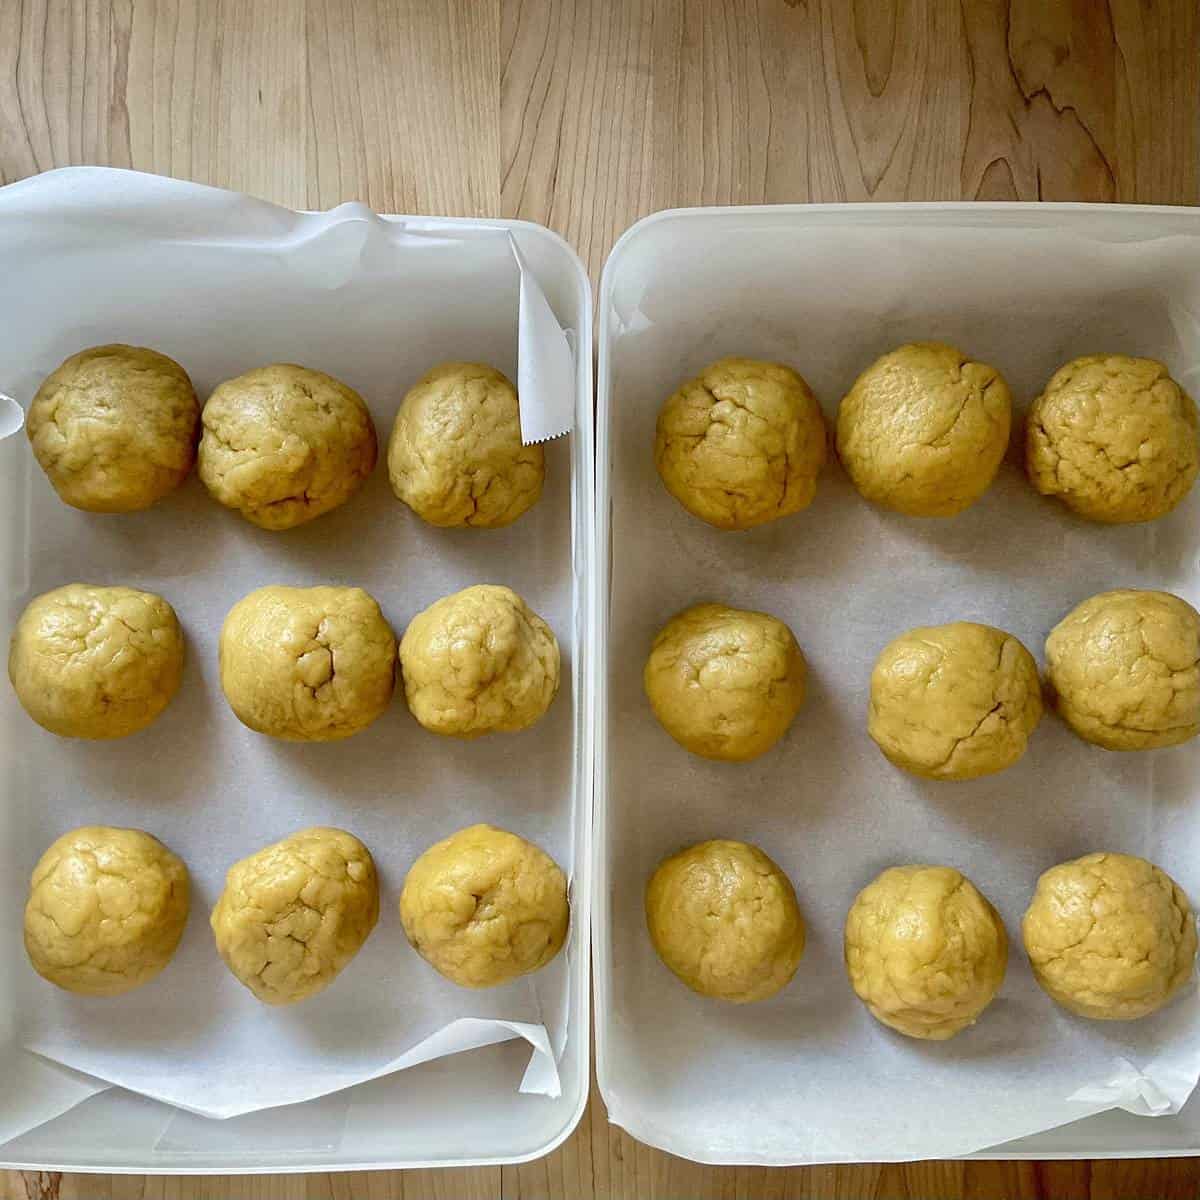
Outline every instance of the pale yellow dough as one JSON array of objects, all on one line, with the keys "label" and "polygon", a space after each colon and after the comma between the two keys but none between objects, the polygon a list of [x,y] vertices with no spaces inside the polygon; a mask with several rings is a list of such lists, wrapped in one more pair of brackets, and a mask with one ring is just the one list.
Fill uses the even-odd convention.
[{"label": "pale yellow dough", "polygon": [[794,976],[805,947],[805,928],[792,885],[780,868],[759,847],[723,838],[693,845],[662,861],[646,885],[645,912],[649,934],[660,959],[684,984],[700,994],[735,1003],[762,1001],[778,993]]},{"label": "pale yellow dough", "polygon": [[409,868],[398,907],[408,941],[431,966],[458,986],[469,988],[489,988],[541,969],[559,953],[566,936],[569,918],[566,878],[559,867],[541,848],[514,834],[482,823],[463,829],[428,848]]},{"label": "pale yellow dough", "polygon": [[1164,592],[1126,589],[1100,593],[1082,602],[1055,626],[1046,641],[1047,672],[1057,711],[1081,738],[1110,750],[1142,750],[1177,745],[1200,734],[1200,613],[1179,597]]},{"label": "pale yellow dough", "polygon": [[220,956],[234,976],[263,1003],[282,1006],[304,1000],[327,987],[359,951],[377,922],[379,911],[378,883],[373,859],[365,846],[354,836],[337,828],[313,827],[295,833],[234,864],[227,873],[225,887],[209,919]]},{"label": "pale yellow dough", "polygon": [[415,718],[430,732],[469,739],[491,732],[518,732],[542,718],[558,690],[560,671],[559,645],[549,626],[511,589],[498,585],[475,585],[441,599],[414,617],[401,639],[399,654],[407,702]]},{"label": "pale yellow dough", "polygon": [[69,357],[42,383],[30,407],[25,426],[34,454],[62,501],[74,507],[98,513],[122,513],[146,509],[180,485],[195,462],[201,409],[188,375],[176,361],[147,348],[114,344],[92,347]]},{"label": "pale yellow dough", "polygon": [[31,964],[41,976],[66,991],[93,996],[115,996],[141,986],[155,977],[170,961],[181,938],[189,912],[189,880],[185,864],[157,839],[141,830],[98,826],[77,828],[61,836],[46,850],[34,869],[24,917],[24,942]]},{"label": "pale yellow dough", "polygon": [[508,525],[530,508],[541,495],[545,471],[542,445],[522,445],[517,392],[501,371],[479,363],[447,362],[433,368],[405,395],[396,417],[388,447],[389,476],[394,494],[431,525],[493,528]]},{"label": "pale yellow dough", "polygon": [[721,530],[746,529],[803,510],[812,502],[820,469],[826,460],[827,434],[819,406],[803,377],[782,364],[737,357],[717,360],[666,400],[658,417],[654,454],[658,472],[669,492],[692,514]]},{"label": "pale yellow dough", "polygon": [[159,595],[126,587],[73,583],[38,596],[25,609],[12,636],[8,665],[10,680],[22,705],[36,722],[59,736],[107,740],[126,736],[149,726],[165,709],[180,687],[185,655],[183,634],[173,608]]},{"label": "pale yellow dough", "polygon": [[860,375],[838,408],[837,451],[855,486],[867,501],[917,517],[951,517],[977,501],[992,483],[1006,452],[1011,429],[1011,396],[1005,381],[993,367],[972,361],[956,348],[932,341],[905,345],[881,357]]},{"label": "pale yellow dough", "polygon": [[203,407],[203,433],[199,448],[199,475],[213,497],[257,526],[270,530],[284,530],[310,521],[348,501],[374,469],[377,456],[376,432],[369,412],[358,392],[323,372],[292,364],[275,364],[257,368],[219,385]]},{"label": "pale yellow dough", "polygon": [[870,735],[890,762],[914,774],[932,779],[963,780],[999,772],[1022,758],[1029,738],[1041,719],[1043,708],[1037,665],[1025,647],[1012,635],[984,624],[958,622],[935,627],[917,627],[895,639],[880,653],[871,676],[868,725]]},{"label": "pale yellow dough", "polygon": [[789,626],[768,614],[731,608],[717,604],[700,604],[675,615],[657,635],[644,670],[644,688],[656,717],[673,738],[692,753],[711,759],[746,762],[767,751],[786,733],[805,697],[806,663]]},{"label": "pale yellow dough", "polygon": [[1186,895],[1164,871],[1141,858],[1115,853],[1094,853],[1053,867],[1041,876],[1022,925],[1025,947],[1038,983],[1059,1004],[1079,1016],[1104,1020],[1130,1020],[1147,1016],[1164,1006],[1191,977],[1197,944],[1195,920]]},{"label": "pale yellow dough", "polygon": [[224,694],[238,719],[257,732],[291,741],[329,741],[348,737],[364,729],[383,713],[392,698],[395,678],[396,640],[376,601],[360,588],[324,586],[305,588],[267,586],[248,594],[235,604],[226,617],[219,639],[220,678]]},{"label": "pale yellow dough", "polygon": [[844,948],[846,967],[855,992],[878,1021],[907,1036],[927,1040],[946,1040],[974,1023],[1000,989],[1006,970],[1009,943],[999,914],[966,877],[946,866],[911,865],[889,868],[858,894],[846,918]]},{"label": "pale yellow dough", "polygon": [[1195,402],[1171,377],[1162,362],[1121,355],[1085,355],[1058,369],[1032,407],[1026,427],[1026,469],[1031,481],[1040,494],[1056,496],[1081,516],[1107,524],[1151,521],[1173,510],[1189,492],[1200,469],[1200,433]]}]

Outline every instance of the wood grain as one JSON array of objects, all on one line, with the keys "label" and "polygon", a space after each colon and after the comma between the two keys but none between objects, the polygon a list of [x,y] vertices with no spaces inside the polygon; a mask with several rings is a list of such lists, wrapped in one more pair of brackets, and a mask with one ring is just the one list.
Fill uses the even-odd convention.
[{"label": "wood grain", "polygon": [[[516,216],[548,224],[575,244],[595,279],[619,232],[654,209],[690,204],[976,198],[1199,203],[1200,15],[1190,0],[503,0],[0,0],[0,183],[71,162],[135,167],[245,190],[292,206],[322,208],[357,198],[381,211]],[[401,1200],[582,1197],[646,1200],[998,1197],[1162,1200],[1200,1196],[1200,1167],[1190,1162],[948,1163],[793,1169],[707,1168],[652,1151],[609,1124],[596,1094],[579,1130],[562,1148],[538,1162],[514,1168],[308,1177],[174,1178],[0,1175],[0,1197],[135,1200]]]}]

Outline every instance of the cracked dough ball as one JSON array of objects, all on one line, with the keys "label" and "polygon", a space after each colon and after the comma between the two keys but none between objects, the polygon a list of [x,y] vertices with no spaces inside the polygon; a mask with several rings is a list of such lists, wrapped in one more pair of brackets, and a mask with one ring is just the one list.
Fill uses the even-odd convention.
[{"label": "cracked dough ball", "polygon": [[1059,714],[1081,738],[1110,750],[1144,750],[1180,744],[1200,734],[1200,614],[1182,599],[1163,591],[1115,590],[1098,594],[1082,602],[1051,631],[1046,643],[1047,672]]},{"label": "cracked dough ball", "polygon": [[149,982],[168,964],[178,946],[189,914],[189,880],[185,864],[156,838],[140,830],[98,826],[78,828],[61,836],[45,851],[34,870],[24,917],[24,942],[31,964],[41,976],[64,990],[84,995],[117,996]]},{"label": "cracked dough ball", "polygon": [[182,631],[172,606],[159,595],[121,586],[108,587],[75,582],[40,595],[29,603],[19,620],[11,640],[8,668],[10,680],[23,707],[36,722],[58,736],[91,739],[121,738],[147,727],[163,712],[180,687],[185,655]]},{"label": "cracked dough ball", "polygon": [[433,367],[405,396],[396,417],[388,446],[388,469],[393,493],[423,519],[434,526],[503,527],[516,520],[540,498],[545,474],[543,446],[522,444],[517,393],[504,374],[484,364],[452,362]]},{"label": "cracked dough ball", "polygon": [[433,733],[470,739],[490,732],[516,732],[530,727],[544,715],[557,693],[560,675],[559,645],[550,627],[514,591],[504,586],[482,584],[470,587],[439,600],[412,619],[400,642],[400,662],[408,706],[421,725]]},{"label": "cracked dough ball", "polygon": [[858,894],[847,916],[843,951],[852,988],[878,1021],[907,1036],[928,1040],[945,1040],[974,1024],[999,989],[1006,973],[1008,940],[1000,915],[967,878],[951,867],[912,865],[888,868]]},{"label": "cracked dough ball", "polygon": [[826,457],[826,432],[819,406],[805,380],[788,366],[733,356],[715,362],[668,397],[658,416],[654,454],[656,466],[666,488],[689,512],[719,529],[746,529],[806,509],[814,497],[817,477]]},{"label": "cracked dough ball", "polygon": [[121,513],[145,509],[175,489],[185,479],[195,460],[201,409],[188,375],[177,362],[150,349],[114,344],[89,348],[67,359],[42,383],[28,411],[26,431],[37,459],[62,501],[76,508],[100,513]]},{"label": "cracked dough ball", "polygon": [[991,484],[1007,450],[1011,425],[1011,396],[1005,381],[993,367],[969,360],[961,351],[939,342],[906,344],[881,357],[860,375],[838,408],[837,451],[857,489],[868,501],[913,517],[950,517],[977,502]]},{"label": "cracked dough ball", "polygon": [[1128,523],[1154,520],[1173,510],[1189,492],[1200,468],[1200,437],[1195,404],[1158,361],[1118,355],[1089,355],[1073,360],[1058,370],[1032,406],[1026,426],[1026,469],[1032,484],[1041,494],[1060,497],[1067,506],[1085,518],[1106,523]]},{"label": "cracked dough ball", "polygon": [[398,906],[406,937],[419,954],[442,975],[463,988],[494,987],[542,968],[558,954],[566,938],[569,916],[566,879],[560,867],[539,847],[514,834],[482,823],[463,829],[428,848],[409,869]]},{"label": "cracked dough ball", "polygon": [[747,1003],[767,999],[785,987],[797,970],[805,945],[805,927],[791,883],[779,867],[758,847],[738,841],[719,839],[692,845],[660,863],[648,883],[644,900],[647,926],[656,952],[667,967],[694,992],[735,1003]]},{"label": "cracked dough ball", "polygon": [[872,671],[869,704],[869,733],[890,762],[916,775],[934,779],[966,780],[997,772],[1017,762],[1025,752],[1028,739],[1041,719],[1043,707],[1037,666],[1026,648],[1012,635],[984,624],[958,622],[940,626],[914,628],[891,642],[881,653]]},{"label": "cracked dough ball", "polygon": [[228,703],[240,721],[257,732],[292,741],[331,741],[351,736],[369,726],[388,707],[394,690],[396,641],[376,601],[360,588],[327,586],[307,588],[268,586],[248,594],[229,611],[220,633],[219,646],[220,680]]},{"label": "cracked dough ball", "polygon": [[323,372],[291,364],[275,364],[258,368],[220,384],[205,403],[199,454],[199,475],[212,496],[254,524],[268,530],[282,530],[306,523],[343,504],[358,490],[374,468],[377,455],[376,431],[365,403],[356,391]]},{"label": "cracked dough ball", "polygon": [[762,755],[784,736],[805,698],[806,663],[790,627],[770,615],[710,603],[693,606],[672,618],[657,635],[644,670],[644,687],[655,715],[672,738],[691,752],[710,759],[741,762]]},{"label": "cracked dough ball", "polygon": [[1196,924],[1186,895],[1165,872],[1144,859],[1116,853],[1095,853],[1058,865],[1042,874],[1022,925],[1025,947],[1038,983],[1056,1002],[1079,1016],[1104,1020],[1130,1020],[1147,1016],[1165,1005],[1190,978],[1197,945]]},{"label": "cracked dough ball", "polygon": [[376,924],[379,913],[379,891],[374,862],[367,848],[349,832],[329,827],[312,827],[295,833],[234,864],[227,873],[225,887],[209,919],[220,956],[234,976],[264,1004],[283,1005],[301,1001],[325,989],[359,951]]}]

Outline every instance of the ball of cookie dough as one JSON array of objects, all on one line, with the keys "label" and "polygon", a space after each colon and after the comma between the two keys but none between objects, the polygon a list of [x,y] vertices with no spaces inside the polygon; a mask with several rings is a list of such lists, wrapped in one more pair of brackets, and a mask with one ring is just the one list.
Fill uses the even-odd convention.
[{"label": "ball of cookie dough", "polygon": [[517,393],[506,376],[488,365],[450,361],[433,368],[405,396],[397,414],[388,446],[388,473],[394,494],[427,522],[436,526],[502,527],[516,520],[540,498],[545,474],[543,446],[522,444]]},{"label": "ball of cookie dough", "polygon": [[1005,976],[1008,951],[1007,935],[998,913],[967,878],[951,867],[912,865],[888,868],[858,894],[847,916],[843,951],[852,988],[877,1020],[907,1036],[929,1040],[946,1040],[974,1023],[996,994]]},{"label": "ball of cookie dough", "polygon": [[495,585],[476,585],[440,599],[412,619],[400,642],[399,656],[408,706],[419,723],[430,732],[468,739],[492,732],[515,732],[528,728],[543,716],[557,693],[560,675],[559,645],[550,627],[511,588]]},{"label": "ball of cookie dough", "polygon": [[184,863],[157,839],[141,830],[98,826],[78,828],[59,837],[43,854],[33,872],[24,918],[24,942],[30,962],[41,976],[64,990],[85,995],[112,996],[127,992],[153,979],[170,961],[180,941],[189,913],[189,877]]},{"label": "ball of cookie dough", "polygon": [[871,502],[909,516],[949,518],[975,503],[992,483],[1006,452],[1011,429],[1011,396],[1005,381],[993,367],[972,361],[956,348],[936,342],[907,344],[881,357],[861,373],[839,406],[837,422],[837,451],[858,491]]},{"label": "ball of cookie dough", "polygon": [[1200,441],[1196,405],[1160,362],[1121,355],[1088,355],[1071,361],[1057,371],[1032,406],[1026,426],[1026,470],[1033,485],[1042,495],[1056,496],[1082,517],[1105,523],[1128,523],[1155,520],[1174,509],[1190,490],[1200,469]]},{"label": "ball of cookie dough", "polygon": [[966,780],[998,772],[1018,761],[1025,752],[1028,739],[1041,719],[1043,708],[1037,666],[1027,649],[1012,635],[984,624],[958,622],[940,626],[914,628],[889,643],[877,658],[870,680],[869,733],[886,757],[897,766],[916,775],[933,779]]},{"label": "ball of cookie dough", "polygon": [[1047,673],[1057,711],[1081,738],[1110,750],[1144,750],[1180,744],[1200,734],[1200,613],[1182,599],[1166,592],[1125,589],[1103,592],[1083,601],[1052,629],[1046,643]]},{"label": "ball of cookie dough", "polygon": [[116,344],[89,348],[66,359],[41,385],[28,411],[26,430],[35,456],[61,499],[73,507],[99,513],[121,513],[146,509],[182,483],[195,461],[201,409],[189,377],[177,362],[150,349]]},{"label": "ball of cookie dough", "polygon": [[398,909],[409,942],[439,973],[461,987],[489,988],[541,969],[559,953],[567,933],[569,914],[566,879],[560,867],[539,847],[514,834],[482,823],[463,829],[428,848],[415,862],[406,876]]},{"label": "ball of cookie dough", "polygon": [[295,833],[234,864],[227,873],[225,886],[209,920],[220,956],[234,976],[264,1004],[281,1005],[302,1001],[327,987],[359,951],[377,922],[379,911],[378,881],[372,855],[356,837],[341,829],[314,826]]},{"label": "ball of cookie dough", "polygon": [[792,885],[780,868],[758,847],[737,841],[721,839],[695,844],[662,861],[646,885],[645,912],[650,938],[661,960],[683,983],[698,993],[734,1003],[747,1003],[767,999],[782,989],[795,974],[805,946],[805,928]]},{"label": "ball of cookie dough", "polygon": [[1079,1016],[1104,1020],[1133,1020],[1161,1009],[1190,978],[1197,947],[1196,924],[1186,895],[1165,872],[1144,859],[1116,853],[1093,853],[1051,868],[1041,876],[1022,924],[1025,947],[1037,982],[1056,1002]]},{"label": "ball of cookie dough", "polygon": [[72,583],[33,598],[22,614],[11,639],[8,667],[10,680],[24,709],[40,725],[59,736],[92,739],[120,738],[147,727],[161,714],[179,689],[184,663],[184,638],[173,607],[161,596],[127,587]]},{"label": "ball of cookie dough", "polygon": [[643,674],[644,687],[654,713],[667,732],[682,746],[701,757],[727,761],[748,761],[769,750],[786,732],[805,698],[806,663],[789,626],[767,614],[709,603],[694,606],[674,616],[656,636]]},{"label": "ball of cookie dough", "polygon": [[803,377],[785,365],[732,356],[711,364],[667,399],[658,416],[654,453],[656,466],[667,490],[685,509],[714,527],[729,530],[747,529],[807,508],[815,494],[817,477],[826,457],[827,431],[817,402]]},{"label": "ball of cookie dough", "polygon": [[293,364],[275,364],[258,368],[220,384],[204,405],[198,467],[201,478],[213,498],[254,524],[268,530],[282,530],[306,523],[343,504],[357,491],[375,467],[377,455],[376,431],[367,407],[357,392],[325,373]]},{"label": "ball of cookie dough", "polygon": [[250,593],[235,604],[226,617],[219,639],[220,678],[225,697],[240,721],[257,732],[292,741],[333,741],[350,736],[368,727],[388,706],[394,689],[396,640],[376,601],[361,588],[326,586],[306,588],[267,586]]}]

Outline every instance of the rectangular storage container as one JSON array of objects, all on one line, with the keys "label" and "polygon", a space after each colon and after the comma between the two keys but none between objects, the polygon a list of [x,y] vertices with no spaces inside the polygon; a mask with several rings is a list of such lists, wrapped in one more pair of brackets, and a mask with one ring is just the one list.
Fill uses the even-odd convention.
[{"label": "rectangular storage container", "polygon": [[[642,1141],[699,1162],[773,1164],[897,1160],[976,1152],[985,1157],[1117,1157],[1200,1154],[1200,1100],[1152,1120],[1112,1110],[1071,1122],[1065,1092],[1026,1107],[1022,1074],[1079,1029],[1036,990],[1019,942],[1020,913],[1041,869],[1106,844],[1154,859],[1200,899],[1197,744],[1146,755],[1113,755],[1082,745],[1048,711],[1021,764],[971,784],[918,784],[887,765],[865,734],[869,667],[886,640],[910,626],[960,619],[990,622],[1016,633],[1040,661],[1045,632],[1081,598],[1111,586],[1159,587],[1198,602],[1198,495],[1154,526],[1090,527],[1032,491],[1014,449],[992,489],[973,509],[949,521],[918,521],[870,508],[831,460],[809,510],[741,534],[713,530],[680,508],[657,479],[652,452],[658,408],[675,387],[724,354],[785,361],[807,377],[830,420],[856,374],[882,353],[908,340],[948,340],[1006,375],[1019,413],[1063,361],[1098,350],[1161,358],[1194,396],[1200,376],[1200,211],[1169,208],[971,203],[791,206],[663,211],[628,229],[608,258],[599,290],[596,635],[598,661],[594,951],[597,1076],[611,1119]],[[911,1043],[875,1025],[851,992],[841,960],[842,920],[856,892],[885,866],[904,861],[952,862],[998,904],[1011,938],[1008,977],[993,1010],[951,1044]],[[810,937],[797,977],[776,998],[753,1006],[723,1005],[688,993],[656,959],[645,930],[641,892],[657,861],[708,836],[760,843],[795,883]],[[678,610],[703,599],[770,611],[790,623],[810,662],[809,697],[784,744],[750,764],[709,763],[688,755],[656,725],[640,680],[653,634]],[[986,1098],[946,1089],[945,1055],[972,1056],[992,1087]],[[989,1146],[968,1140],[976,1113],[1034,1135]],[[1143,1034],[1093,1025],[1087,1045],[1138,1058],[1123,1042]],[[1162,1020],[1195,1023],[1198,998],[1193,988]],[[957,1125],[955,1142],[931,1133],[942,1119]],[[1081,1057],[1092,1077],[1105,1052]]]},{"label": "rectangular storage container", "polygon": [[[263,534],[209,500],[195,476],[156,509],[126,517],[97,517],[68,510],[54,498],[20,432],[0,441],[0,602],[7,631],[30,595],[69,580],[51,577],[66,569],[196,597],[179,610],[190,643],[185,685],[145,744],[147,761],[113,776],[114,744],[47,743],[5,686],[0,712],[0,946],[8,966],[0,975],[0,1040],[16,1045],[16,998],[29,983],[21,942],[21,913],[30,870],[56,820],[54,796],[95,789],[95,821],[118,823],[128,804],[187,859],[188,842],[210,826],[233,859],[253,850],[232,807],[252,800],[261,762],[286,780],[318,779],[324,795],[297,805],[293,825],[343,822],[372,848],[383,874],[380,923],[353,968],[380,971],[381,1003],[403,1006],[406,993],[382,982],[407,953],[395,907],[404,868],[396,851],[400,834],[425,844],[442,835],[449,805],[534,836],[558,859],[570,879],[573,912],[568,948],[543,978],[548,1026],[561,1043],[559,1096],[518,1093],[531,1047],[518,1039],[442,1059],[306,1102],[216,1121],[119,1090],[106,1091],[0,1147],[0,1164],[13,1168],[138,1173],[241,1173],[511,1163],[539,1157],[567,1137],[584,1110],[588,1093],[589,947],[594,668],[590,605],[594,549],[591,300],[589,282],[575,252],[546,228],[520,221],[375,216],[359,204],[320,214],[299,214],[196,185],[121,172],[75,169],[54,174],[60,200],[51,215],[23,233],[11,214],[0,319],[0,389],[28,404],[40,378],[76,349],[113,340],[148,345],[185,360],[202,400],[218,380],[268,361],[304,361],[358,385],[372,407],[381,443],[377,472],[343,510],[286,535]],[[398,635],[408,618],[442,592],[474,582],[503,582],[550,607],[564,659],[561,689],[543,727],[522,744],[499,737],[467,743],[427,736],[398,708],[324,758],[241,731],[222,702],[215,670],[215,629],[234,596],[222,593],[222,561],[239,568],[261,553],[263,582],[358,582],[375,592]],[[474,261],[486,259],[494,282],[511,236],[573,346],[573,434],[547,444],[547,488],[537,508],[506,532],[444,531],[425,527],[387,491],[386,439],[399,397],[423,369],[447,358],[489,358],[515,380],[518,276],[515,264],[493,297],[478,293]],[[215,980],[222,974],[206,923],[220,880],[193,876],[192,914],[179,955],[210,955]],[[34,1113],[41,1097],[13,1088],[0,1103]],[[455,295],[471,296],[470,317],[454,327]],[[438,274],[442,245],[455,245],[451,272]],[[151,1001],[170,1005],[169,969]],[[230,778],[213,769],[228,753],[239,766]],[[281,1017],[302,1028],[303,1005]],[[182,229],[175,202],[191,215]]]}]

